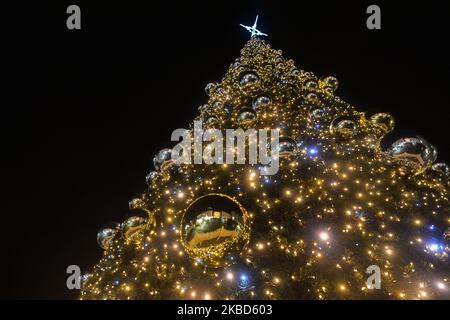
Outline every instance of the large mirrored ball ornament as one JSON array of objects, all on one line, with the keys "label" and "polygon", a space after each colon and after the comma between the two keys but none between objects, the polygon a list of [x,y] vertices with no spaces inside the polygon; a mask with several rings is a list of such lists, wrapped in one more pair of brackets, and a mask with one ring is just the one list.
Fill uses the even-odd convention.
[{"label": "large mirrored ball ornament", "polygon": [[132,216],[127,219],[121,223],[120,228],[122,235],[123,236],[125,240],[130,241],[136,242],[137,241],[143,236],[142,232],[145,228],[146,227],[147,219],[139,216]]},{"label": "large mirrored ball ornament", "polygon": [[393,143],[391,147],[386,151],[388,155],[389,154],[394,158],[404,163],[414,165],[418,170],[420,172],[429,167],[430,167],[437,157],[437,152],[435,147],[429,143],[424,139],[420,137],[408,137],[406,138],[402,138]]},{"label": "large mirrored ball ornament", "polygon": [[168,167],[173,163],[171,156],[172,150],[167,148],[161,150],[157,153],[153,159],[154,166],[156,170],[163,170]]},{"label": "large mirrored ball ornament", "polygon": [[113,228],[105,228],[101,230],[100,230],[97,235],[97,240],[98,244],[101,248],[105,250],[109,247],[117,233],[118,233],[118,230]]},{"label": "large mirrored ball ornament", "polygon": [[209,194],[197,199],[189,205],[182,218],[181,229],[182,242],[185,249],[194,260],[211,267],[218,267],[228,265],[232,263],[233,259],[227,259],[232,254],[239,254],[249,239],[249,229],[247,225],[248,218],[245,209],[236,201],[228,196],[220,194]]},{"label": "large mirrored ball ornament", "polygon": [[272,99],[267,95],[260,95],[254,100],[253,104],[253,108],[256,110],[257,110],[264,107],[269,106],[272,104]]},{"label": "large mirrored ball ornament", "polygon": [[450,168],[448,164],[441,162],[433,164],[431,168],[435,171],[447,176],[450,176]]},{"label": "large mirrored ball ornament", "polygon": [[350,116],[342,116],[335,118],[331,123],[330,128],[330,132],[333,134],[338,135],[344,138],[350,138],[356,134],[358,127],[358,126],[357,122],[355,118]]},{"label": "large mirrored ball ornament", "polygon": [[209,96],[211,96],[214,91],[216,90],[217,86],[217,84],[213,83],[208,83],[205,87],[205,93]]},{"label": "large mirrored ball ornament", "polygon": [[394,129],[395,125],[395,121],[393,116],[391,114],[387,113],[376,113],[370,117],[370,123],[379,129],[385,134],[390,132]]},{"label": "large mirrored ball ornament", "polygon": [[244,88],[248,88],[249,87],[254,86],[259,83],[259,77],[257,73],[253,71],[246,71],[241,74],[239,78],[239,85]]},{"label": "large mirrored ball ornament", "polygon": [[291,155],[295,153],[297,149],[297,145],[294,139],[290,137],[284,136],[279,138],[279,140],[278,144],[275,148],[275,151],[277,151],[279,156],[281,157],[285,157]]},{"label": "large mirrored ball ornament", "polygon": [[237,119],[238,124],[242,126],[246,126],[250,125],[254,123],[257,117],[256,113],[254,110],[245,108],[243,109],[241,109],[238,114]]}]

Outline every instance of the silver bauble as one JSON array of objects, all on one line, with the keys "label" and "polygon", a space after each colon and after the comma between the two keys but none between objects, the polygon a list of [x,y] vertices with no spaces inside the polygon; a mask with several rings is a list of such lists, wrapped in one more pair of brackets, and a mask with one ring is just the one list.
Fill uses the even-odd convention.
[{"label": "silver bauble", "polygon": [[409,137],[400,139],[393,143],[391,147],[385,152],[390,155],[397,160],[410,164],[412,164],[420,168],[420,169],[424,169],[432,165],[432,163],[436,160],[437,156],[437,152],[434,146],[429,143],[424,139],[420,137]]},{"label": "silver bauble", "polygon": [[297,144],[293,138],[284,136],[286,137],[280,137],[279,140],[278,144],[275,148],[278,153],[280,157],[288,156],[296,152],[297,148]]},{"label": "silver bauble", "polygon": [[245,108],[240,110],[237,117],[237,121],[239,125],[249,125],[254,123],[257,117],[256,113],[254,110]]},{"label": "silver bauble", "polygon": [[217,84],[213,83],[208,83],[205,87],[205,93],[209,96],[214,92],[217,87]]},{"label": "silver bauble", "polygon": [[146,178],[146,182],[149,186],[155,182],[159,175],[159,173],[155,171],[151,171],[151,172],[147,174]]},{"label": "silver bauble", "polygon": [[324,114],[325,113],[323,108],[315,108],[311,110],[310,113],[313,118],[317,119],[321,118]]},{"label": "silver bauble", "polygon": [[97,241],[100,247],[105,250],[109,247],[112,242],[118,231],[117,229],[109,228],[105,228],[101,230],[100,230],[97,235]]},{"label": "silver bauble", "polygon": [[167,167],[173,164],[172,157],[171,159],[171,154],[172,150],[167,148],[161,150],[157,153],[153,159],[154,166],[156,170],[163,170]]},{"label": "silver bauble", "polygon": [[217,117],[213,116],[208,117],[205,121],[205,125],[209,127],[210,127],[214,126],[218,124],[218,120]]},{"label": "silver bauble", "polygon": [[260,95],[254,100],[253,104],[253,108],[256,110],[260,108],[268,106],[272,104],[272,99],[267,95]]},{"label": "silver bauble", "polygon": [[243,73],[242,74],[239,79],[239,85],[242,87],[249,87],[254,85],[258,83],[260,78],[259,77],[257,73],[252,71],[247,71]]},{"label": "silver bauble", "polygon": [[450,168],[448,164],[441,162],[433,164],[431,168],[435,171],[445,175],[448,176],[450,176]]},{"label": "silver bauble", "polygon": [[302,85],[306,88],[317,88],[318,86],[317,82],[314,80],[309,80],[307,81]]}]

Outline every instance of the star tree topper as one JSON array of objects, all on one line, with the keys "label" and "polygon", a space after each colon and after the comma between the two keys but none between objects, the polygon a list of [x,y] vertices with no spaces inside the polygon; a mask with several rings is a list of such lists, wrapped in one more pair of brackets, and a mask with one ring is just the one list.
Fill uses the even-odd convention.
[{"label": "star tree topper", "polygon": [[247,31],[251,33],[251,38],[257,37],[260,36],[267,36],[267,34],[263,33],[257,29],[257,27],[258,15],[257,15],[253,26],[246,26],[242,24],[239,25],[241,26],[247,30]]}]

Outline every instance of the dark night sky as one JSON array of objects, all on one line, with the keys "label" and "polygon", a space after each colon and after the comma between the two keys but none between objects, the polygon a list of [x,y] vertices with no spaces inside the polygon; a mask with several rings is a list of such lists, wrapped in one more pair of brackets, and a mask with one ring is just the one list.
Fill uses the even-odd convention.
[{"label": "dark night sky", "polygon": [[[78,293],[65,288],[65,267],[77,263],[84,269],[91,267],[102,255],[96,243],[96,234],[99,228],[113,221],[120,221],[126,214],[129,200],[145,189],[145,176],[152,167],[152,157],[157,150],[170,145],[170,136],[174,128],[185,127],[197,114],[197,107],[206,102],[204,87],[208,82],[219,81],[248,38],[248,33],[237,24],[252,24],[256,14],[260,14],[260,28],[269,35],[268,41],[303,69],[312,71],[318,75],[331,74],[340,80],[339,95],[363,112],[387,111],[395,115],[397,122],[396,133],[422,135],[438,148],[440,159],[450,163],[447,108],[450,68],[448,42],[449,11],[429,0],[420,6],[403,0],[394,6],[376,1],[382,8],[382,30],[368,31],[365,26],[367,1],[353,6],[342,1],[332,5],[325,1],[302,1],[295,6],[280,3],[269,5],[261,1],[244,5],[239,2],[218,7],[203,3],[179,5],[171,1],[164,5],[113,4],[108,1],[88,2],[73,1],[56,5],[23,6],[7,11],[7,39],[3,41],[8,56],[6,98],[3,93],[2,114],[4,209],[3,267],[1,295],[7,298],[75,299]],[[75,3],[80,4],[82,11],[82,31],[70,31],[65,28],[66,6]]]}]

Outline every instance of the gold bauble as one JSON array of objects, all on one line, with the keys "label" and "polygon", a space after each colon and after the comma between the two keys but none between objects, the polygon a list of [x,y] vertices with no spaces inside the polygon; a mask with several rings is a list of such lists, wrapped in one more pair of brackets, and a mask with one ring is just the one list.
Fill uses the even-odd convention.
[{"label": "gold bauble", "polygon": [[358,129],[358,122],[354,117],[348,116],[341,116],[336,118],[331,122],[330,127],[330,132],[333,134],[338,135],[344,138],[350,138],[355,135]]},{"label": "gold bauble", "polygon": [[370,123],[379,129],[385,134],[390,132],[394,129],[395,123],[394,117],[391,114],[387,113],[376,113],[370,117]]},{"label": "gold bauble", "polygon": [[319,88],[329,91],[333,92],[337,90],[339,83],[337,79],[337,78],[330,76],[326,76],[328,77],[324,77],[320,78],[319,83]]},{"label": "gold bauble", "polygon": [[184,212],[181,225],[181,240],[185,249],[188,253],[195,261],[211,267],[218,267],[231,264],[235,256],[239,254],[249,239],[248,215],[246,211],[239,202],[228,196],[223,194],[208,194],[193,201]]},{"label": "gold bauble", "polygon": [[147,219],[139,216],[132,216],[127,219],[123,222],[122,223],[120,227],[122,235],[126,241],[134,242],[138,242],[143,236],[143,232],[146,227],[147,223]]}]

